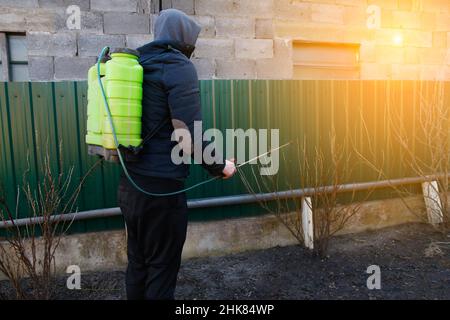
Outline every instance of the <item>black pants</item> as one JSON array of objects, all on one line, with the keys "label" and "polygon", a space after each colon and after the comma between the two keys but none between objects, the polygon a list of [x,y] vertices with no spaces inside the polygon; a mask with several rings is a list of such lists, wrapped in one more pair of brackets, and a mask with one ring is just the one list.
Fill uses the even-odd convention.
[{"label": "black pants", "polygon": [[[128,300],[155,299],[174,299],[174,293],[181,260],[181,255],[186,236],[187,224],[187,205],[185,193],[171,196],[154,197],[146,195],[133,187],[126,178],[122,177],[119,185],[118,196],[118,201],[126,222],[127,232],[127,245],[128,265],[126,273],[126,288]],[[146,177],[137,179],[133,177],[136,182],[146,190],[156,193],[169,192],[180,188],[180,182],[176,181]]]}]

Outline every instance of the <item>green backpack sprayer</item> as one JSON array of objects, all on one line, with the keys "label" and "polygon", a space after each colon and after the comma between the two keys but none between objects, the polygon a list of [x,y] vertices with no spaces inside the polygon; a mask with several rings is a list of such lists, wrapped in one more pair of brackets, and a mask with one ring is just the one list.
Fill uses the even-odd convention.
[{"label": "green backpack sprayer", "polygon": [[99,56],[96,64],[88,70],[88,97],[86,142],[88,146],[88,154],[102,157],[106,160],[120,163],[127,178],[136,189],[150,196],[167,196],[182,193],[217,179],[221,177],[214,177],[179,191],[168,193],[155,193],[144,190],[135,183],[129,174],[124,161],[135,161],[138,154],[142,147],[141,132],[143,69],[138,61],[139,55],[138,51],[126,48],[115,49],[110,52],[109,47],[104,47]]},{"label": "green backpack sprayer", "polygon": [[[142,148],[143,141],[141,137],[142,125],[141,118],[142,114],[143,76],[143,69],[138,60],[140,52],[127,48],[120,48],[110,51],[109,47],[103,47],[96,64],[88,70],[88,94],[86,142],[88,146],[88,154],[102,157],[108,161],[119,162],[126,177],[136,189],[150,196],[168,196],[185,192],[222,177],[213,177],[178,191],[169,193],[155,193],[144,190],[134,182],[125,165],[125,161],[136,161],[138,155]],[[237,168],[266,155],[275,150],[285,147],[288,143],[240,164]]]},{"label": "green backpack sprayer", "polygon": [[[98,60],[97,64],[90,68],[88,72],[88,94],[87,129],[86,142],[88,146],[88,153],[102,156],[108,161],[118,162],[118,147],[126,156],[126,160],[130,160],[131,155],[138,153],[141,147],[142,86],[143,80],[143,69],[138,62],[139,54],[136,50],[124,48],[114,49],[108,57],[106,47]],[[103,95],[106,99],[109,106],[105,109],[103,104]],[[111,126],[110,120],[115,125]],[[117,139],[116,144],[115,135]]]}]

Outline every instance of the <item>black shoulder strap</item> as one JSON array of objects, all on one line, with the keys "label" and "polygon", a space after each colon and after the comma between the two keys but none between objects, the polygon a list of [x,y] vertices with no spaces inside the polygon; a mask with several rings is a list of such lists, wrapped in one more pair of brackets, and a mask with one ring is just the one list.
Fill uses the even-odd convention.
[{"label": "black shoulder strap", "polygon": [[[167,104],[169,107],[169,116],[161,121],[159,124],[144,137],[141,143],[138,147],[138,148],[141,147],[155,135],[167,122],[171,119],[170,108],[169,104]],[[180,51],[178,50],[177,50],[170,45],[168,45],[167,50],[173,50]]]},{"label": "black shoulder strap", "polygon": [[142,146],[154,136],[168,121],[171,118],[169,117],[168,117],[164,119],[152,130],[144,137],[140,145],[138,146]]}]

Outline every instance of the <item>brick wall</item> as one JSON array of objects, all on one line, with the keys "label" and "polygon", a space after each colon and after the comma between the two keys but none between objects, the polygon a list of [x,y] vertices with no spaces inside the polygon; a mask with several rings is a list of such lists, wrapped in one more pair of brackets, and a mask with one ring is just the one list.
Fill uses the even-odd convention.
[{"label": "brick wall", "polygon": [[[162,0],[163,8],[175,7],[194,17],[204,27],[193,58],[201,78],[263,78],[288,79],[293,77],[292,41],[305,41],[359,44],[360,78],[365,79],[450,79],[450,0],[213,0]],[[51,80],[84,79],[89,66],[95,61],[95,57],[103,46],[127,46],[135,48],[151,40],[151,32],[158,1],[137,0],[0,0],[0,31],[27,32],[30,75],[32,80]],[[81,30],[70,30],[66,24],[68,5],[78,5],[81,10]],[[366,26],[371,14],[368,7],[375,4],[380,10],[380,24],[371,30]],[[396,43],[393,38],[400,38],[402,43]]]}]

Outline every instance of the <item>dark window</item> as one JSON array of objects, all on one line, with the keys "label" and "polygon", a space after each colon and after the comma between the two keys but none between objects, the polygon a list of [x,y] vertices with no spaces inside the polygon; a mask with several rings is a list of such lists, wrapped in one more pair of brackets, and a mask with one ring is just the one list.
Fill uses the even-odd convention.
[{"label": "dark window", "polygon": [[140,4],[142,3],[146,4],[147,2],[145,0],[141,0],[138,3],[138,8],[139,8],[138,12],[143,13],[148,13],[148,9],[151,13],[156,14],[163,10],[167,9],[171,9],[171,8],[180,10],[188,14],[194,14],[189,12],[193,10],[192,5],[190,1],[191,7],[190,9],[189,1],[181,0],[183,1],[177,0],[157,0],[151,1],[149,5],[150,7],[149,9],[144,5]]},{"label": "dark window", "polygon": [[0,32],[0,81],[29,81],[28,66],[27,43],[25,34],[15,33],[4,33]]}]

